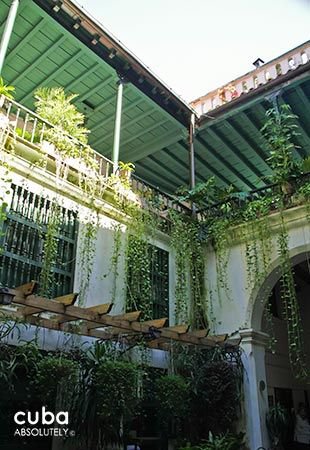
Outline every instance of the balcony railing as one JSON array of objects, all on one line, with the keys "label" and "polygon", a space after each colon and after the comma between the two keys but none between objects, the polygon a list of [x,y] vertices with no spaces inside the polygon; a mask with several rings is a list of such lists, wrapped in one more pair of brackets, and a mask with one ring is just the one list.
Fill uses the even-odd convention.
[{"label": "balcony railing", "polygon": [[299,67],[306,64],[310,61],[310,47],[309,42],[301,46],[268,63],[265,63],[256,69],[232,81],[226,85],[222,86],[218,89],[210,92],[191,103],[191,106],[195,108],[199,114],[204,114],[217,108],[268,83],[273,80],[286,74],[290,71],[293,71]]},{"label": "balcony railing", "polygon": [[[18,142],[28,145],[47,155],[56,161],[56,166],[59,155],[53,145],[48,142],[45,137],[50,129],[55,128],[55,126],[24,106],[2,95],[0,98],[0,147],[5,144],[6,140],[9,135]],[[66,158],[66,165],[76,172],[83,172],[87,176],[99,176],[104,185],[108,180],[113,171],[113,164],[110,160],[71,136],[67,135],[64,137],[73,144],[77,150],[77,157]],[[148,208],[159,213],[163,216],[171,209],[181,212],[189,213],[190,209],[189,205],[181,203],[173,196],[163,192],[157,187],[146,182],[133,174],[131,181],[131,189],[140,199],[142,207]],[[83,161],[86,149],[92,160],[90,171]]]},{"label": "balcony railing", "polygon": [[[0,96],[1,117],[0,118],[0,129],[4,130],[5,125],[7,125],[9,133],[18,141],[36,146],[38,150],[48,152],[53,158],[58,156],[53,150],[52,146],[47,144],[45,137],[50,129],[55,129],[55,126],[32,111],[15,101],[4,96]],[[76,163],[83,161],[83,155],[87,152],[92,163],[91,166],[96,168],[97,173],[107,179],[111,175],[113,167],[113,163],[107,158],[97,152],[70,135],[65,136],[69,143],[74,144],[78,155],[74,158],[68,158],[67,164],[74,169],[78,167]]]}]

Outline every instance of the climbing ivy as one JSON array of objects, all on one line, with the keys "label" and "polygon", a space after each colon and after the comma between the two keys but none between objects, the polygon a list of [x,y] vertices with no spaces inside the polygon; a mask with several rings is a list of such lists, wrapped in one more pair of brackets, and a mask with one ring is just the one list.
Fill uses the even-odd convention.
[{"label": "climbing ivy", "polygon": [[78,260],[80,271],[81,277],[80,281],[79,298],[79,305],[82,306],[86,300],[87,293],[89,288],[91,276],[93,268],[95,252],[96,248],[96,240],[98,229],[99,223],[99,219],[98,214],[93,214],[83,226],[81,233],[81,247],[79,261]]},{"label": "climbing ivy", "polygon": [[104,279],[105,278],[110,275],[112,276],[111,302],[114,303],[116,299],[116,294],[117,282],[119,274],[119,262],[121,254],[122,239],[122,235],[121,228],[120,224],[116,224],[113,228],[113,250],[110,262],[110,266],[108,272],[103,275]]},{"label": "climbing ivy", "polygon": [[60,222],[61,218],[61,209],[55,198],[50,204],[50,207],[48,221],[46,225],[46,231],[42,233],[42,224],[41,227],[41,232],[43,235],[44,240],[42,260],[42,267],[39,280],[40,290],[39,289],[40,294],[49,297],[51,297],[53,293],[54,279],[54,270],[56,262],[57,257],[58,245],[58,241],[57,237],[59,233]]},{"label": "climbing ivy", "polygon": [[291,367],[297,378],[303,379],[307,380],[310,374],[306,359],[303,337],[303,331],[299,305],[296,292],[294,278],[294,272],[291,264],[288,244],[289,240],[288,234],[284,222],[283,215],[281,215],[281,228],[278,237],[278,249],[280,258],[281,274],[281,296],[284,308],[284,315],[287,325],[289,351],[289,355]]},{"label": "climbing ivy", "polygon": [[176,323],[190,323],[194,328],[207,326],[207,305],[205,283],[205,265],[204,242],[201,228],[199,222],[189,217],[185,217],[175,211],[170,211],[169,217],[171,221],[170,238],[171,247],[174,251],[176,273],[175,296],[175,315]]},{"label": "climbing ivy", "polygon": [[157,219],[152,214],[137,207],[135,208],[131,207],[130,213],[132,218],[128,224],[127,230],[125,250],[126,295],[126,308],[128,311],[133,310],[141,310],[143,314],[144,319],[153,319],[153,303],[152,280],[151,274],[154,257],[154,247],[149,243],[155,237]]}]

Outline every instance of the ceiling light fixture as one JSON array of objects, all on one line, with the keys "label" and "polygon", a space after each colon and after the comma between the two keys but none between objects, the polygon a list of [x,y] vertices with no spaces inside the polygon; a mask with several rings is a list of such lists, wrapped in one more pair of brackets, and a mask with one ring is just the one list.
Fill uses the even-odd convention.
[{"label": "ceiling light fixture", "polygon": [[109,54],[109,58],[112,59],[116,56],[117,52],[115,49],[112,49]]},{"label": "ceiling light fixture", "polygon": [[59,12],[62,6],[62,1],[60,0],[53,0],[54,5],[53,7],[53,11],[57,13]]},{"label": "ceiling light fixture", "polygon": [[91,42],[93,45],[97,45],[100,39],[100,37],[97,33],[96,35],[94,35]]},{"label": "ceiling light fixture", "polygon": [[81,20],[80,18],[76,18],[75,21],[74,25],[73,23],[73,27],[76,31],[77,30],[80,28],[81,24]]}]

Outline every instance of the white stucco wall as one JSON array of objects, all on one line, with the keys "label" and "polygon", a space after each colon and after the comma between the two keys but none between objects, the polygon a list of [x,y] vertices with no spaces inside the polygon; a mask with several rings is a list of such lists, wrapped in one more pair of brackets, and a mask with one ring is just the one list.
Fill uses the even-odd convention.
[{"label": "white stucco wall", "polygon": [[[272,231],[272,240],[270,264],[266,278],[260,286],[249,286],[247,278],[246,255],[246,248],[245,243],[240,234],[241,228],[236,228],[229,238],[231,242],[228,259],[227,270],[227,279],[228,291],[217,287],[216,266],[216,259],[214,249],[210,245],[206,252],[207,265],[206,274],[206,282],[209,292],[210,313],[213,319],[211,324],[215,333],[233,333],[241,328],[253,328],[260,332],[262,328],[262,316],[264,305],[262,295],[265,285],[273,286],[280,277],[279,266],[279,257],[277,245],[277,232],[280,221],[280,214],[276,213],[271,216],[270,223]],[[289,236],[289,249],[293,265],[305,259],[305,253],[310,251],[310,225],[308,221],[306,207],[299,206],[283,212]]]}]

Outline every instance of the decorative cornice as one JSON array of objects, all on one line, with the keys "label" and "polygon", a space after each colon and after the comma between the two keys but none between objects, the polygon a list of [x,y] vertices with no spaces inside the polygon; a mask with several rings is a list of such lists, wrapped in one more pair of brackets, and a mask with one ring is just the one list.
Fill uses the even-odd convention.
[{"label": "decorative cornice", "polygon": [[251,328],[252,329],[247,329],[239,330],[239,331],[241,338],[241,347],[243,343],[244,344],[248,344],[249,343],[264,346],[264,347],[268,344],[269,340],[269,335],[261,331],[258,331]]}]

